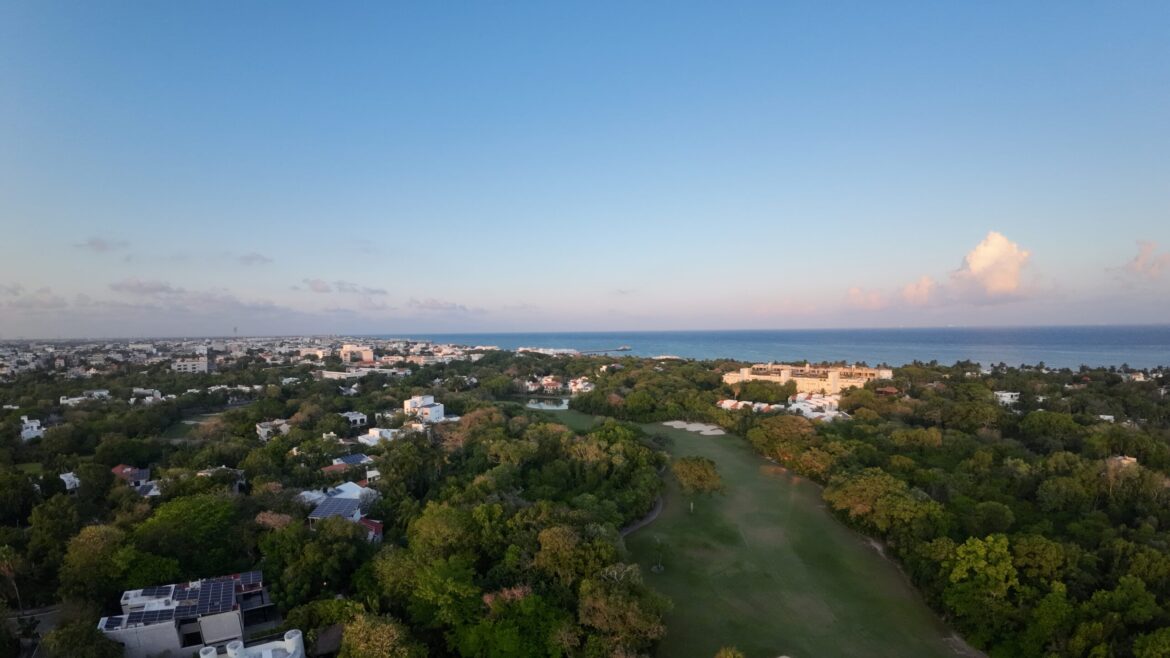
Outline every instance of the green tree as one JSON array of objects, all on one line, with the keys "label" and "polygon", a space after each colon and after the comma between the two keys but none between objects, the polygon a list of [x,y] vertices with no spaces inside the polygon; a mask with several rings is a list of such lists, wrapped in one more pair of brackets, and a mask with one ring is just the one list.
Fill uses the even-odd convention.
[{"label": "green tree", "polygon": [[1138,636],[1134,641],[1133,650],[1135,658],[1164,658],[1170,655],[1170,628],[1162,628],[1153,632]]},{"label": "green tree", "polygon": [[34,563],[40,579],[51,581],[55,579],[63,559],[68,542],[80,529],[81,525],[77,507],[72,497],[59,493],[48,500],[33,508],[30,518],[28,553],[29,559]]},{"label": "green tree", "polygon": [[341,649],[338,658],[425,658],[428,654],[423,647],[412,639],[406,627],[391,617],[378,617],[366,614],[359,614],[345,624]]},{"label": "green tree", "polygon": [[73,622],[61,626],[45,635],[41,645],[47,658],[122,658],[124,649],[121,645],[109,639],[91,622]]},{"label": "green tree", "polygon": [[15,548],[9,545],[0,546],[0,576],[3,576],[14,593],[17,601],[19,611],[23,611],[23,606],[17,581],[17,576],[22,566],[23,560]]},{"label": "green tree", "polygon": [[[688,494],[706,494],[721,491],[723,487],[722,480],[718,473],[715,462],[709,458],[696,456],[688,456],[672,461],[671,470],[683,491]],[[695,507],[692,499],[690,506],[692,513]]]},{"label": "green tree", "polygon": [[596,576],[581,582],[578,615],[579,623],[595,632],[588,634],[586,650],[602,651],[606,655],[634,655],[645,650],[667,632],[661,616],[670,608],[668,600],[644,586],[637,565],[616,564],[608,567]]},{"label": "green tree", "polygon": [[93,602],[102,607],[119,598],[123,589],[121,580],[122,572],[114,557],[122,546],[126,535],[114,526],[98,525],[85,527],[69,542],[60,573],[60,589],[62,597]]},{"label": "green tree", "polygon": [[134,542],[140,550],[177,560],[184,574],[193,578],[233,571],[245,567],[247,559],[245,541],[237,524],[237,506],[230,497],[210,494],[203,494],[179,498],[161,505],[153,515],[134,530]]}]

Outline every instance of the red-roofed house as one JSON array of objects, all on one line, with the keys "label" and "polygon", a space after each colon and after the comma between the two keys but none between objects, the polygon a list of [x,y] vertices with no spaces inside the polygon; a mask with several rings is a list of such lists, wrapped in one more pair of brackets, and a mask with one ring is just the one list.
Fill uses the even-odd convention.
[{"label": "red-roofed house", "polygon": [[383,522],[366,518],[362,518],[357,523],[367,529],[368,533],[367,540],[370,542],[381,542],[383,537]]},{"label": "red-roofed house", "polygon": [[119,464],[111,469],[111,472],[117,477],[123,480],[132,486],[137,487],[146,484],[150,479],[150,469],[142,469],[124,464]]}]

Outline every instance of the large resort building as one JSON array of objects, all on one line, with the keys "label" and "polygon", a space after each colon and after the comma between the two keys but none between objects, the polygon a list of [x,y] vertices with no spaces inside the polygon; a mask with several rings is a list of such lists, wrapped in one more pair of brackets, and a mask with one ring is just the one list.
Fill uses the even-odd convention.
[{"label": "large resort building", "polygon": [[829,395],[838,394],[844,389],[864,386],[867,382],[893,378],[892,369],[851,366],[829,366],[795,365],[769,363],[756,365],[725,374],[723,378],[725,383],[730,384],[751,381],[767,381],[785,385],[789,381],[795,382],[797,393],[819,393]]}]

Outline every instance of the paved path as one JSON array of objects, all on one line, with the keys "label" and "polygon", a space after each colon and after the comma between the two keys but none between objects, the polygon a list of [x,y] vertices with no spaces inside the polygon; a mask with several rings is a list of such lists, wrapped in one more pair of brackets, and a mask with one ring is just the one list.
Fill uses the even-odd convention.
[{"label": "paved path", "polygon": [[620,530],[622,538],[648,525],[656,520],[663,508],[664,502],[664,498],[660,495],[656,501],[654,506],[650,512],[643,518],[627,526]]}]

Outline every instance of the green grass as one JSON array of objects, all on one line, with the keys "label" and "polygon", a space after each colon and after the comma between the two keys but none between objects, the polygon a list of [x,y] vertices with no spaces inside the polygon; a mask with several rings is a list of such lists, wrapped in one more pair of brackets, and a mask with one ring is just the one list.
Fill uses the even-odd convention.
[{"label": "green grass", "polygon": [[589,430],[603,422],[601,418],[573,410],[548,410],[543,412],[548,414],[553,417],[559,422],[565,425],[575,432],[584,432]]},{"label": "green grass", "polygon": [[194,430],[199,424],[217,416],[223,412],[216,413],[202,414],[183,419],[175,423],[169,427],[160,434],[160,438],[173,439],[189,438]]},{"label": "green grass", "polygon": [[[881,557],[865,538],[842,525],[826,510],[817,485],[783,472],[756,456],[743,439],[732,436],[708,437],[655,424],[644,426],[650,433],[668,436],[671,456],[701,455],[715,460],[726,489],[723,494],[695,498],[695,512],[688,512],[689,503],[670,478],[663,511],[656,521],[626,538],[629,549],[642,568],[646,582],[672,599],[675,607],[666,617],[668,631],[657,654],[664,658],[710,658],[722,646],[736,646],[750,658],[856,656],[879,657],[942,657],[963,655],[945,641],[951,634],[892,563]],[[657,574],[650,571],[660,552],[665,570]]]},{"label": "green grass", "polygon": [[30,462],[15,465],[16,468],[27,475],[40,476],[43,472],[43,464],[36,462]]}]

